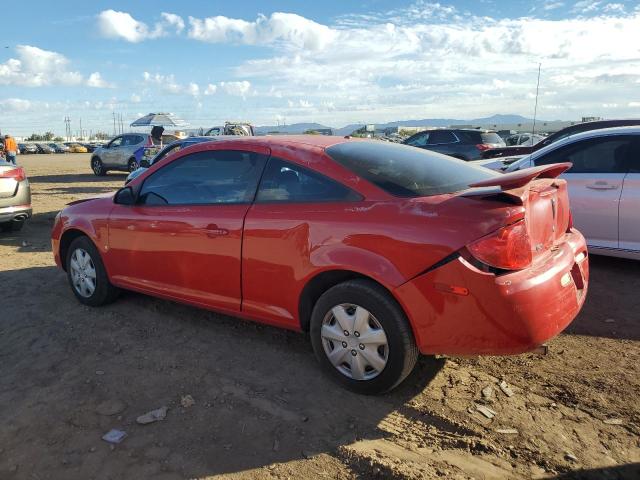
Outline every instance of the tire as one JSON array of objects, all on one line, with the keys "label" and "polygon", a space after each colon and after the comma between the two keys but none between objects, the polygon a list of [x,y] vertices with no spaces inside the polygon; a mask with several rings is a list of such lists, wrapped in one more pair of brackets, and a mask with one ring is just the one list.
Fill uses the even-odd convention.
[{"label": "tire", "polygon": [[98,157],[93,157],[91,160],[91,167],[93,171],[96,176],[104,176],[108,173],[104,166],[100,158]]},{"label": "tire", "polygon": [[5,232],[16,232],[21,230],[24,225],[25,221],[23,220],[19,220],[21,221],[13,221],[0,224],[0,231]]},{"label": "tire", "polygon": [[[344,387],[357,393],[370,395],[388,392],[401,383],[413,369],[417,361],[419,353],[410,326],[402,309],[384,288],[372,281],[366,280],[352,280],[337,285],[325,292],[315,304],[312,314],[310,328],[311,341],[315,354],[326,373]],[[336,310],[347,314],[342,320],[348,324],[362,314],[360,327],[353,328],[347,336],[338,332],[343,329],[334,313]],[[336,367],[328,355],[336,351],[337,362],[344,362]],[[383,338],[381,331],[387,346],[379,345]],[[365,330],[360,336],[358,330]]]},{"label": "tire", "polygon": [[139,166],[135,158],[130,158],[132,159],[129,159],[127,167],[129,173],[130,173],[138,169],[140,167]]},{"label": "tire", "polygon": [[99,306],[114,302],[120,291],[110,283],[101,256],[93,243],[87,236],[81,236],[72,241],[67,253],[66,264],[67,275],[70,286],[75,296],[81,303],[91,306]]}]

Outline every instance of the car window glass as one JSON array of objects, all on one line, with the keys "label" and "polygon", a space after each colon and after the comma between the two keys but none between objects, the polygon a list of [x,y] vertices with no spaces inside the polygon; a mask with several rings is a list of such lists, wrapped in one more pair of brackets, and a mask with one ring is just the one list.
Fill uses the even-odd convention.
[{"label": "car window glass", "polygon": [[436,154],[425,149],[419,149],[387,142],[345,142],[327,148],[326,153],[338,163],[392,195],[403,197],[417,197],[450,193],[467,189],[470,184],[496,176],[500,174],[486,168],[470,164],[448,156]]},{"label": "car window glass", "polygon": [[414,135],[414,136],[408,139],[406,143],[409,145],[415,146],[417,147],[426,145],[429,137],[429,133],[427,132],[422,132],[422,133]]},{"label": "car window glass", "polygon": [[629,173],[640,173],[640,137],[639,139],[635,139],[632,143],[630,150],[629,161]]},{"label": "car window glass", "polygon": [[108,145],[111,147],[117,147],[121,145],[123,141],[123,137],[117,137]]},{"label": "car window glass", "polygon": [[348,201],[361,200],[360,195],[337,182],[310,170],[280,159],[272,157],[269,161],[259,187],[256,202],[315,202]]},{"label": "car window glass", "polygon": [[155,163],[159,161],[169,155],[176,152],[181,149],[181,144],[177,143],[178,144],[171,145],[167,147],[160,152],[153,158],[151,163]]},{"label": "car window glass", "polygon": [[441,131],[435,130],[430,133],[428,141],[428,144],[432,145],[437,144],[444,144],[455,143],[457,140],[456,136],[451,132],[447,131]]},{"label": "car window glass", "polygon": [[139,203],[149,205],[189,205],[243,203],[253,202],[259,178],[266,162],[266,156],[252,152],[225,150],[213,150],[190,154],[169,163],[149,177],[143,184],[139,197]]},{"label": "car window glass", "polygon": [[535,160],[535,165],[546,165],[555,163],[570,162],[574,165],[567,173],[620,173],[628,171],[632,138],[619,136],[614,137],[593,139],[578,142],[555,150]]}]

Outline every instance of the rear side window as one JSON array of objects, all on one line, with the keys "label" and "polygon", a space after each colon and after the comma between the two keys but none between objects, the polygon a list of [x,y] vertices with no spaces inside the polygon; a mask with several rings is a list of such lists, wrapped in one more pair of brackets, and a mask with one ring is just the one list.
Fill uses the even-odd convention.
[{"label": "rear side window", "polygon": [[625,173],[629,170],[634,140],[633,137],[622,136],[607,137],[587,140],[568,145],[553,151],[535,160],[535,165],[546,165],[555,163],[570,162],[574,165],[567,173]]},{"label": "rear side window", "polygon": [[339,183],[315,172],[275,157],[271,157],[260,184],[256,200],[258,203],[281,202],[325,202],[354,201],[362,199],[360,195]]},{"label": "rear side window", "polygon": [[452,132],[448,131],[443,131],[435,130],[430,132],[428,142],[429,145],[448,144],[455,143],[459,140]]},{"label": "rear side window", "polygon": [[258,182],[266,161],[266,156],[252,152],[228,150],[215,150],[190,154],[171,162],[145,180],[139,196],[139,203],[147,205],[209,205],[252,202],[255,195]]},{"label": "rear side window", "polygon": [[481,133],[480,135],[482,142],[480,143],[489,144],[504,144],[503,140],[497,133],[493,132],[490,132],[486,133]]},{"label": "rear side window", "polygon": [[405,141],[406,144],[418,147],[422,146],[426,146],[427,142],[429,138],[429,132],[422,132],[417,134],[416,134],[411,137]]},{"label": "rear side window", "polygon": [[476,166],[454,158],[429,151],[385,142],[346,142],[326,148],[326,153],[338,163],[389,193],[401,197],[414,197],[436,195],[450,193],[467,189],[470,184],[496,176],[501,174],[482,167]]}]

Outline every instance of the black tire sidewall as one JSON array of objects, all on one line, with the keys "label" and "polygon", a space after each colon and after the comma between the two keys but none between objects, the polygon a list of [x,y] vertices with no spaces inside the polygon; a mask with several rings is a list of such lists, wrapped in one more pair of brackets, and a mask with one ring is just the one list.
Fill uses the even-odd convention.
[{"label": "black tire sidewall", "polygon": [[[85,305],[94,306],[102,305],[110,302],[115,298],[116,290],[110,283],[103,263],[100,255],[97,249],[91,240],[87,237],[83,236],[73,240],[67,252],[66,263],[67,278],[72,291],[78,300]],[[77,248],[81,248],[89,254],[96,270],[96,289],[90,297],[84,297],[77,292],[73,284],[71,273],[70,260],[73,253]]]},{"label": "black tire sidewall", "polygon": [[[104,165],[99,157],[93,157],[91,160],[91,168],[93,172],[96,176],[103,176],[107,173],[106,172]],[[96,172],[96,170],[94,167],[95,162],[96,164],[97,162],[100,166],[99,172]]]},{"label": "black tire sidewall", "polygon": [[[130,174],[131,173],[137,169],[139,165],[138,164],[135,158],[130,158],[127,165],[127,170]],[[131,167],[132,164],[136,167],[132,169]]]},{"label": "black tire sidewall", "polygon": [[[410,373],[417,359],[417,351],[411,329],[401,308],[388,292],[374,282],[363,280],[347,281],[331,288],[320,297],[313,309],[310,327],[310,332],[313,349],[322,367],[332,378],[347,389],[363,394],[382,394],[394,388]],[[335,306],[343,303],[356,304],[369,310],[382,326],[387,337],[389,351],[387,364],[382,372],[371,380],[353,380],[340,373],[327,358],[320,334],[323,320],[327,312]]]}]

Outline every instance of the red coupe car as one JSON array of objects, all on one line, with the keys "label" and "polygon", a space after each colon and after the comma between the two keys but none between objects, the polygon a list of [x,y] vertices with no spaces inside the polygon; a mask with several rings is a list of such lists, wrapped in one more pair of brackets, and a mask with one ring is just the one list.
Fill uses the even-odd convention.
[{"label": "red coupe car", "polygon": [[73,293],[83,304],[99,306],[115,299],[120,289],[132,290],[286,328],[309,332],[315,353],[325,369],[343,385],[361,393],[384,393],[399,384],[413,369],[419,354],[515,354],[533,350],[563,330],[575,317],[584,303],[588,281],[588,260],[584,237],[572,227],[566,181],[555,178],[571,164],[549,165],[502,175],[440,154],[397,144],[320,136],[242,138],[202,143],[183,149],[157,163],[113,196],[73,202],[57,216],[51,237],[56,263],[66,271]]}]

